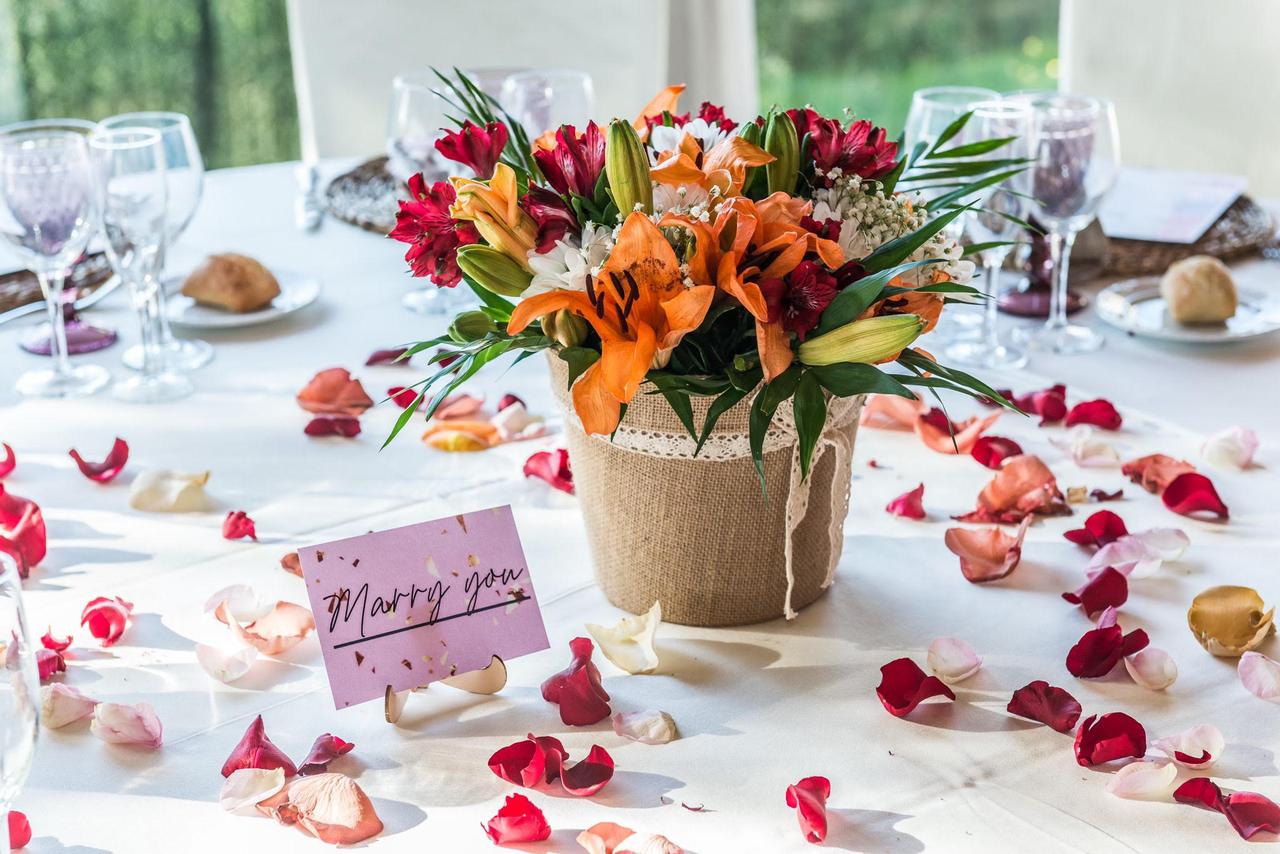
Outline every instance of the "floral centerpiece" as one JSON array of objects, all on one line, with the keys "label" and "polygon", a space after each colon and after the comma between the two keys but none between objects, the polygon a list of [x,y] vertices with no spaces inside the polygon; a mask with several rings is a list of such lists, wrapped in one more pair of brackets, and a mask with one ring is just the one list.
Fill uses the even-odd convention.
[{"label": "floral centerpiece", "polygon": [[[932,144],[907,153],[871,122],[823,117],[810,108],[780,109],[739,124],[710,102],[693,112],[678,112],[681,85],[663,90],[631,121],[552,128],[533,140],[490,99],[461,74],[441,77],[441,94],[465,117],[436,144],[439,151],[474,174],[428,185],[421,175],[412,178],[391,236],[405,243],[411,271],[443,287],[470,286],[483,305],[456,317],[446,335],[414,345],[408,353],[430,351],[438,369],[416,386],[425,416],[495,358],[549,351],[599,578],[614,603],[640,612],[659,597],[670,620],[711,623],[748,622],[778,613],[757,603],[785,587],[785,612],[820,595],[839,556],[857,408],[869,392],[914,397],[913,388],[957,391],[1006,403],[993,389],[966,373],[939,365],[913,342],[933,328],[949,302],[980,297],[968,283],[975,267],[945,227],[966,211],[979,190],[1006,178],[1019,162],[989,155],[1008,140],[954,144],[968,117],[960,117]],[[741,519],[707,518],[708,506],[742,510]],[[725,565],[733,579],[716,580],[712,565]],[[649,522],[635,520],[636,505],[651,510]],[[398,433],[418,407],[410,406],[395,427]],[[744,562],[760,569],[744,582]],[[688,542],[672,541],[672,523]]]}]

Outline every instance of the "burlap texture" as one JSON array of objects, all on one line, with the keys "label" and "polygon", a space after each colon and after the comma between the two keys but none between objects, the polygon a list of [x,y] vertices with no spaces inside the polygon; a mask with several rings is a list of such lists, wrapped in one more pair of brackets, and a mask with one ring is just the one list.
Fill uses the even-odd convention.
[{"label": "burlap texture", "polygon": [[[767,502],[750,457],[722,461],[667,459],[621,448],[600,437],[586,436],[573,412],[567,389],[567,366],[553,353],[549,353],[553,390],[566,411],[565,431],[576,491],[582,510],[598,583],[611,603],[634,614],[644,613],[659,599],[665,621],[698,626],[727,626],[761,622],[782,616],[787,584],[785,565],[786,513],[794,451],[794,444],[765,453],[764,461]],[[799,610],[821,597],[831,552],[830,525],[843,525],[844,519],[832,520],[833,490],[843,497],[852,472],[836,470],[835,453],[826,452],[812,469],[808,510],[794,535],[792,608]],[[665,399],[646,384],[626,411],[623,423],[633,428],[679,434],[685,431]],[[747,433],[750,396],[721,416],[714,432]],[[701,425],[712,398],[692,397],[694,422]],[[844,429],[852,443],[857,427],[856,417]]]}]

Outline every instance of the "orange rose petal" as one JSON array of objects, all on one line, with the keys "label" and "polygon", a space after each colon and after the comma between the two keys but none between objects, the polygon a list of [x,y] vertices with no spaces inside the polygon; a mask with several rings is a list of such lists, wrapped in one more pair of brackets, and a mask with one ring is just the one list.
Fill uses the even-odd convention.
[{"label": "orange rose petal", "polygon": [[954,437],[951,431],[941,429],[933,421],[917,416],[913,425],[916,433],[926,446],[935,452],[947,454],[968,454],[984,432],[1001,416],[1002,412],[996,412],[981,418],[970,418],[954,424]]},{"label": "orange rose petal", "polygon": [[359,380],[353,378],[347,369],[331,368],[317,373],[297,395],[296,399],[300,407],[311,413],[350,416],[358,416],[373,405],[373,401],[365,391]]},{"label": "orange rose petal", "polygon": [[926,405],[922,400],[905,398],[895,395],[877,394],[868,398],[861,411],[860,420],[861,426],[879,429],[891,429],[906,430],[913,429],[919,415],[927,409]]},{"label": "orange rose petal", "polygon": [[961,570],[967,580],[974,583],[984,583],[997,580],[1010,574],[1020,562],[1022,543],[1031,520],[1029,515],[1023,521],[1015,535],[1009,535],[999,528],[979,529],[951,528],[944,533],[944,542],[948,549],[959,557]]}]

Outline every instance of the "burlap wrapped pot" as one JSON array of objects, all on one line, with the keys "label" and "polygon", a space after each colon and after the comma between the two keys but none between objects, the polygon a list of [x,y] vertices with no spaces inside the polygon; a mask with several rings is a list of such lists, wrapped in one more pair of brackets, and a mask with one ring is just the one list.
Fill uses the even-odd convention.
[{"label": "burlap wrapped pot", "polygon": [[[687,625],[718,626],[749,624],[794,614],[821,596],[833,578],[843,542],[843,525],[848,509],[851,455],[863,398],[833,399],[807,482],[801,482],[790,402],[780,407],[765,444],[764,462],[767,502],[751,460],[747,436],[751,395],[723,414],[699,457],[691,457],[694,444],[664,398],[647,383],[629,406],[615,437],[585,435],[573,410],[567,387],[567,365],[549,352],[553,388],[565,416],[565,432],[576,491],[582,509],[598,582],[611,603],[633,613],[642,613],[660,600],[664,620]],[[693,397],[694,423],[701,425],[712,398]]]}]

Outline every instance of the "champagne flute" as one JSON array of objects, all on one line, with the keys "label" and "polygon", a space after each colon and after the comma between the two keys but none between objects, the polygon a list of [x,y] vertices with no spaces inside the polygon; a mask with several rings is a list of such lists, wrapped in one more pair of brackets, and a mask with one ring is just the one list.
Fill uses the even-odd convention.
[{"label": "champagne flute", "polygon": [[503,81],[498,100],[509,115],[523,126],[531,139],[535,139],[545,132],[552,131],[564,125],[572,125],[581,130],[594,115],[595,105],[594,87],[590,75],[581,71],[556,69],[538,69],[518,72],[510,75]]},{"label": "champagne flute", "polygon": [[101,128],[89,139],[97,178],[96,185],[108,256],[115,271],[126,284],[139,317],[143,357],[142,373],[116,383],[111,392],[124,401],[146,403],[176,400],[189,395],[193,389],[189,379],[168,369],[168,362],[164,359],[160,309],[161,276],[166,235],[167,203],[166,158],[163,138],[157,130],[136,127],[117,130]]},{"label": "champagne flute", "polygon": [[[174,112],[146,111],[121,114],[105,119],[99,126],[105,129],[146,128],[155,130],[160,134],[165,158],[165,171],[167,187],[166,240],[160,257],[157,275],[161,285],[157,296],[158,304],[162,359],[170,369],[182,371],[194,370],[208,364],[214,356],[212,345],[202,339],[178,338],[173,335],[167,313],[167,286],[172,283],[165,279],[165,250],[173,246],[192,220],[202,197],[204,166],[198,142],[189,119],[185,114]],[[141,370],[144,358],[142,345],[135,345],[121,354],[124,365],[135,370]]]},{"label": "champagne flute", "polygon": [[25,783],[30,770],[39,728],[39,683],[31,636],[24,613],[17,565],[9,555],[0,552],[0,852],[10,852],[8,830],[8,810]]},{"label": "champagne flute", "polygon": [[84,134],[73,130],[20,130],[0,136],[0,230],[39,280],[52,330],[54,367],[49,370],[28,371],[19,378],[16,389],[25,396],[65,398],[91,394],[104,386],[110,377],[103,367],[91,364],[72,366],[69,359],[62,299],[66,277],[83,254],[97,226],[88,148]]},{"label": "champagne flute", "polygon": [[[955,341],[944,350],[947,358],[954,362],[991,369],[1017,369],[1027,363],[1026,353],[1004,343],[1000,338],[997,317],[1000,269],[1023,230],[1017,221],[1025,216],[1026,170],[984,190],[978,195],[979,207],[971,213],[968,228],[970,236],[978,243],[1006,243],[981,250],[986,298],[979,337]],[[1027,103],[1015,100],[996,100],[975,103],[972,107],[973,114],[967,125],[966,142],[1013,138],[997,150],[996,157],[1026,159],[1031,150],[1032,110]]]},{"label": "champagne flute", "polygon": [[1024,179],[1034,215],[1049,232],[1055,278],[1048,321],[1040,329],[1025,335],[1026,343],[1034,349],[1069,354],[1094,351],[1104,345],[1105,337],[1089,327],[1067,322],[1069,260],[1077,233],[1093,221],[1104,197],[1114,184],[1120,167],[1119,139],[1114,108],[1110,102],[1092,97],[1057,93],[1029,97],[1033,116],[1031,162]]}]

